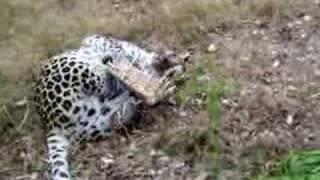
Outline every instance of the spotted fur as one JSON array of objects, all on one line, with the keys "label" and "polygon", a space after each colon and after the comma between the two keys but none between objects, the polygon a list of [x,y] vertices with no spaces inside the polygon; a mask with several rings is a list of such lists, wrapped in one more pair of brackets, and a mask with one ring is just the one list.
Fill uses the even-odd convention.
[{"label": "spotted fur", "polygon": [[119,122],[126,123],[130,122],[137,111],[136,103],[137,101],[136,97],[131,96],[129,91],[126,86],[107,72],[106,63],[114,61],[128,61],[140,69],[146,71],[154,76],[159,76],[153,66],[157,55],[146,51],[133,44],[113,38],[95,35],[84,38],[79,49],[68,51],[53,57],[43,66],[35,87],[35,99],[38,113],[45,124],[47,128],[47,140],[49,157],[50,175],[53,180],[68,180],[72,179],[69,169],[68,155],[73,144],[83,140],[88,140],[106,137],[114,126]]}]

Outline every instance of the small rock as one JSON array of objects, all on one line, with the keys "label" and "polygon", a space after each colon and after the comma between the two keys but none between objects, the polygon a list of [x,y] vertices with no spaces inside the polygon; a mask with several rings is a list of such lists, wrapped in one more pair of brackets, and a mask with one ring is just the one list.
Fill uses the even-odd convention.
[{"label": "small rock", "polygon": [[302,25],[304,23],[300,20],[296,20],[295,23],[297,25]]},{"label": "small rock", "polygon": [[145,167],[139,167],[135,169],[133,173],[135,176],[139,177],[144,176],[146,172],[144,168]]},{"label": "small rock", "polygon": [[129,150],[132,151],[136,151],[137,149],[136,144],[137,143],[133,142],[129,145]]},{"label": "small rock", "polygon": [[39,175],[37,172],[33,172],[30,177],[31,180],[35,180],[39,179],[38,175]]},{"label": "small rock", "polygon": [[287,24],[288,28],[292,29],[294,27],[294,23],[290,22]]},{"label": "small rock", "polygon": [[258,35],[259,33],[259,31],[257,30],[253,30],[252,33],[254,35]]},{"label": "small rock", "polygon": [[197,177],[196,176],[195,180],[208,180],[209,179],[209,175],[206,173],[202,173]]},{"label": "small rock", "polygon": [[239,58],[243,61],[247,61],[246,62],[250,61],[250,58],[246,56],[243,56]]},{"label": "small rock", "polygon": [[153,157],[157,156],[157,154],[156,150],[152,149],[150,152],[150,156]]},{"label": "small rock", "polygon": [[262,21],[258,20],[256,20],[255,23],[256,25],[261,26],[262,25]]},{"label": "small rock", "polygon": [[292,85],[289,85],[288,88],[289,91],[297,91],[297,87]]},{"label": "small rock", "polygon": [[307,49],[308,52],[314,52],[315,48],[312,46],[308,46]]},{"label": "small rock", "polygon": [[132,158],[134,157],[135,152],[137,152],[137,148],[135,143],[131,143],[129,146],[129,151],[127,155],[127,157],[131,159]]},{"label": "small rock", "polygon": [[272,50],[271,53],[272,57],[276,57],[278,54],[278,52],[276,50]]},{"label": "small rock", "polygon": [[169,162],[170,160],[171,159],[167,156],[163,156],[159,158],[159,160],[161,163],[165,163],[165,164]]},{"label": "small rock", "polygon": [[27,156],[25,152],[21,152],[20,155],[21,159],[22,158],[28,157]]},{"label": "small rock", "polygon": [[16,106],[23,106],[27,104],[28,102],[27,98],[25,96],[22,100],[18,101],[14,104],[16,104]]},{"label": "small rock", "polygon": [[119,9],[120,5],[118,4],[114,4],[114,8],[117,9]]},{"label": "small rock", "polygon": [[183,111],[180,111],[179,114],[181,117],[186,117],[188,115],[187,112]]},{"label": "small rock", "polygon": [[157,152],[158,157],[159,156],[164,156],[165,154],[163,151],[159,150]]},{"label": "small rock", "polygon": [[178,163],[174,165],[174,168],[179,169],[185,166],[185,163],[183,162],[179,163]]},{"label": "small rock", "polygon": [[317,68],[314,72],[314,73],[316,76],[320,76],[320,70],[317,70]]},{"label": "small rock", "polygon": [[232,36],[228,36],[224,38],[226,39],[224,40],[228,41],[232,41],[234,38]]},{"label": "small rock", "polygon": [[293,117],[290,113],[287,117],[286,122],[289,126],[290,125],[293,123]]},{"label": "small rock", "polygon": [[315,136],[315,135],[311,133],[311,134],[308,135],[308,140],[314,140]]},{"label": "small rock", "polygon": [[307,36],[307,35],[304,31],[301,35],[301,39],[305,39]]},{"label": "small rock", "polygon": [[303,17],[304,21],[308,22],[312,20],[312,16],[308,15],[306,15]]},{"label": "small rock", "polygon": [[162,175],[163,174],[163,170],[161,169],[160,168],[157,172],[158,175]]},{"label": "small rock", "polygon": [[274,93],[278,93],[279,91],[279,89],[278,88],[274,88],[273,91]]},{"label": "small rock", "polygon": [[151,169],[150,168],[149,173],[151,176],[155,176],[157,172],[153,169]]},{"label": "small rock", "polygon": [[230,103],[228,99],[223,99],[222,102],[223,105],[229,105]]},{"label": "small rock", "polygon": [[294,82],[296,80],[292,77],[287,77],[287,81],[290,82]]},{"label": "small rock", "polygon": [[208,52],[211,52],[212,53],[216,51],[217,49],[216,45],[212,43],[212,45],[211,43],[208,47]]},{"label": "small rock", "polygon": [[279,67],[280,63],[280,61],[279,60],[275,60],[272,66],[274,68],[275,68]]},{"label": "small rock", "polygon": [[273,132],[269,131],[270,130],[266,130],[262,132],[261,135],[261,136],[266,137],[270,137],[274,136]]},{"label": "small rock", "polygon": [[112,165],[114,164],[114,159],[106,157],[102,157],[101,160],[103,163],[103,168],[108,168]]},{"label": "small rock", "polygon": [[120,7],[120,2],[121,1],[117,0],[113,2],[113,6],[116,10],[117,9]]},{"label": "small rock", "polygon": [[240,137],[244,139],[249,137],[250,135],[251,134],[247,131],[245,131],[241,133],[240,136]]},{"label": "small rock", "polygon": [[120,140],[123,144],[124,143],[128,140],[126,138],[122,137],[121,136]]},{"label": "small rock", "polygon": [[134,157],[134,153],[132,152],[128,152],[127,155],[128,158],[131,159]]}]

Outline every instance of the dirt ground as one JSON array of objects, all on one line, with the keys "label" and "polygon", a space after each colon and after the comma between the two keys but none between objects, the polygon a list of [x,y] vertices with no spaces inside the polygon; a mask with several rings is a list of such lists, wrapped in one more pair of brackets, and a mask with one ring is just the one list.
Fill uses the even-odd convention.
[{"label": "dirt ground", "polygon": [[[320,45],[319,40],[319,7],[313,5],[302,8],[296,18],[289,21],[274,24],[261,20],[254,22],[245,23],[236,29],[221,36],[215,34],[211,35],[212,41],[218,44],[221,64],[226,68],[226,72],[238,79],[241,84],[241,90],[238,96],[225,99],[226,111],[223,118],[221,137],[225,151],[232,154],[230,163],[235,164],[249,163],[244,161],[248,161],[253,164],[249,165],[248,169],[258,169],[257,165],[250,160],[250,156],[258,156],[252,154],[257,153],[266,158],[274,157],[284,152],[293,150],[319,149],[320,145],[319,132],[319,91],[320,87],[319,60]],[[239,174],[243,174],[245,170],[241,168]],[[265,167],[269,164],[264,162]]]},{"label": "dirt ground", "polygon": [[[320,143],[320,111],[320,25],[320,2],[308,0],[303,2],[297,1],[293,16],[281,20],[259,17],[252,20],[239,21],[234,24],[227,21],[222,23],[211,32],[206,32],[206,42],[195,42],[188,45],[195,50],[195,54],[203,53],[214,54],[217,67],[224,76],[236,80],[239,84],[239,92],[231,96],[223,97],[222,102],[224,109],[218,137],[218,141],[221,146],[221,164],[220,178],[226,180],[250,179],[260,173],[267,172],[273,167],[274,161],[287,152],[296,149],[320,149]],[[173,101],[145,111],[142,118],[130,132],[115,132],[108,139],[96,142],[85,143],[78,146],[72,154],[72,172],[80,179],[100,180],[105,179],[111,180],[140,179],[200,180],[213,179],[206,171],[208,165],[203,158],[199,158],[194,152],[199,153],[203,150],[187,149],[196,147],[188,144],[202,144],[202,137],[191,139],[184,138],[190,136],[190,132],[201,132],[208,127],[210,121],[206,111],[201,105],[187,104],[182,105]],[[6,134],[0,147],[0,179],[18,180],[22,179],[26,180],[47,179],[46,148],[40,123],[27,102],[23,101],[23,97],[28,97],[29,78],[14,73],[19,70],[27,73],[30,69],[23,64],[9,61],[13,53],[9,48],[2,48],[0,55],[4,59],[1,65],[7,69],[16,66],[14,71],[3,71],[8,76],[14,76],[14,84],[9,84],[10,88],[14,87],[26,89],[11,91],[8,98],[3,98],[7,94],[2,94],[1,102],[0,119],[1,124],[0,133]],[[111,3],[115,11],[124,5],[128,11],[120,8],[120,14],[130,15],[130,9],[139,9],[141,14],[151,13],[144,8],[149,4],[141,1],[115,1]],[[157,33],[151,33],[141,37],[134,36],[134,40],[151,49],[156,49],[173,40],[169,38],[164,42],[158,42],[154,45],[155,39],[160,39]],[[112,11],[101,11],[93,17],[108,17]],[[107,27],[101,27],[94,30],[106,32]],[[110,32],[116,32],[120,26],[114,26]],[[101,18],[100,23],[107,23],[109,19]],[[102,8],[106,6],[104,2],[100,2],[98,7]],[[7,80],[0,75],[0,82]],[[167,148],[173,144],[175,145],[173,149]],[[127,33],[121,30],[120,36]],[[1,93],[8,90],[0,88]],[[19,122],[10,122],[17,118]]]}]

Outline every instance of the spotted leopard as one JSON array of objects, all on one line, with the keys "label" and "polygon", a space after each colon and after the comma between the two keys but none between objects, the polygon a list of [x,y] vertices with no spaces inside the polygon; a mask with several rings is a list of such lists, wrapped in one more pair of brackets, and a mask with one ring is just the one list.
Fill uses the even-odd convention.
[{"label": "spotted leopard", "polygon": [[73,144],[83,140],[90,140],[99,138],[103,138],[109,135],[111,130],[120,123],[130,123],[138,111],[137,106],[138,98],[132,95],[125,85],[107,71],[106,64],[115,61],[127,61],[143,71],[148,72],[151,76],[158,77],[159,75],[155,67],[158,62],[158,54],[147,51],[131,43],[110,37],[95,35],[87,37],[83,40],[79,49],[66,51],[51,58],[46,64],[42,66],[40,75],[34,86],[36,107],[38,113],[42,121],[46,124],[47,132],[47,141],[49,160],[49,170],[51,179],[56,180],[68,180],[72,179],[69,168],[68,156]]}]

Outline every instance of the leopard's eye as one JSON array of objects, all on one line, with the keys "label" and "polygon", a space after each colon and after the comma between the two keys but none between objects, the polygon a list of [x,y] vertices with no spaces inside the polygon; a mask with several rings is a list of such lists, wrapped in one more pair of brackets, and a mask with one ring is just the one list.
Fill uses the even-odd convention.
[{"label": "leopard's eye", "polygon": [[113,58],[110,56],[106,56],[102,59],[102,63],[106,65],[107,63],[111,62],[112,63],[113,62]]}]

